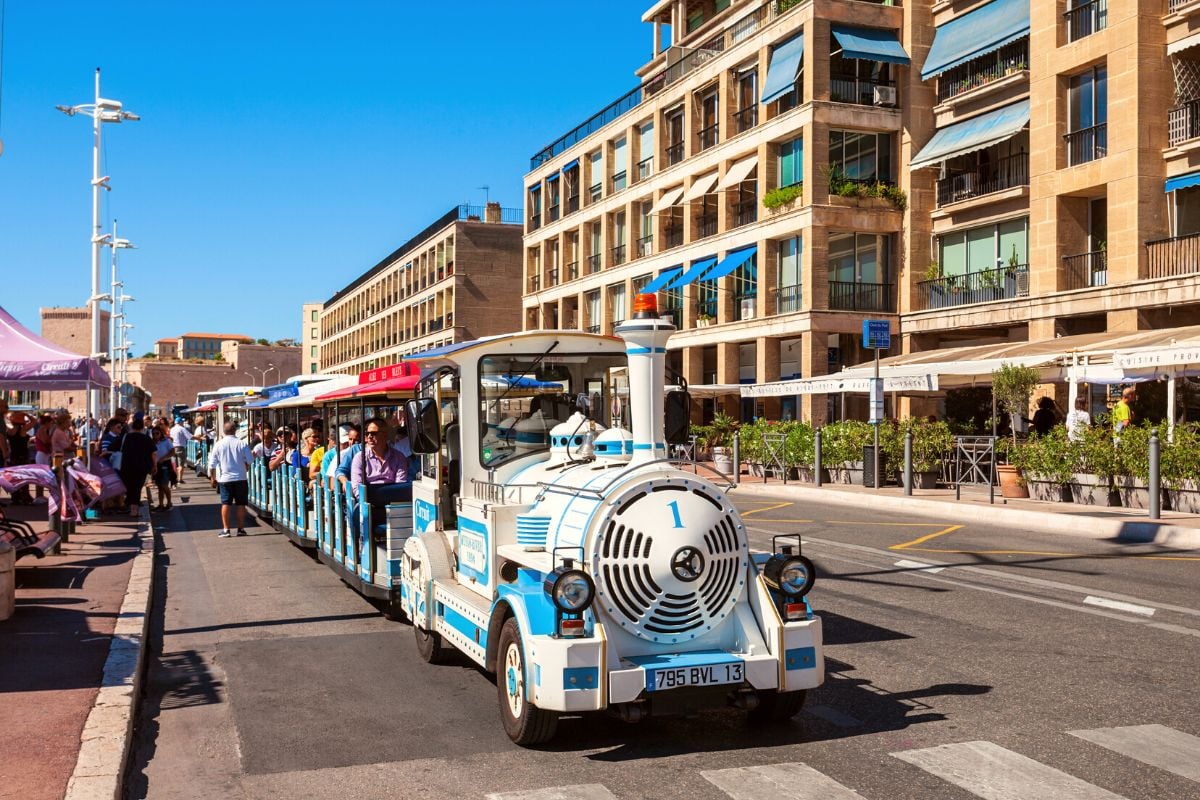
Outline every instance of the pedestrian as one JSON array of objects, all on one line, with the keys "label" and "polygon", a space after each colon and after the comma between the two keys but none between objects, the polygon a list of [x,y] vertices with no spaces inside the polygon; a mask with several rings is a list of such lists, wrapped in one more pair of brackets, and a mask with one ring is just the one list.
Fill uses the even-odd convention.
[{"label": "pedestrian", "polygon": [[51,456],[52,462],[56,459],[61,460],[75,456],[75,437],[72,427],[72,421],[70,415],[67,411],[63,410],[57,414],[56,424],[52,429],[50,435]]},{"label": "pedestrian", "polygon": [[144,421],[140,415],[136,415],[130,425],[130,429],[122,438],[119,451],[121,455],[121,465],[118,471],[125,487],[130,517],[138,516],[142,491],[148,477],[154,472],[157,459],[156,449],[153,441],[145,432]]},{"label": "pedestrian", "polygon": [[1136,388],[1131,386],[1123,389],[1121,398],[1113,408],[1112,417],[1114,439],[1119,440],[1121,433],[1135,422],[1135,416],[1132,405],[1136,400]]},{"label": "pedestrian", "polygon": [[1043,437],[1048,435],[1058,421],[1058,417],[1053,399],[1047,396],[1044,396],[1038,400],[1038,410],[1034,413],[1032,421],[1036,434]]},{"label": "pedestrian", "polygon": [[174,454],[174,466],[176,473],[176,482],[182,482],[186,455],[187,442],[192,439],[192,435],[184,424],[182,417],[176,417],[174,425],[170,428],[169,432]]},{"label": "pedestrian", "polygon": [[0,398],[0,467],[10,466],[14,465],[11,460],[11,448],[9,440],[9,423],[8,419],[9,407],[6,399]]},{"label": "pedestrian", "polygon": [[[10,411],[6,415],[0,414],[0,423],[3,427],[8,449],[5,466],[22,466],[30,463],[30,448],[29,433],[35,421],[23,411]],[[16,505],[31,505],[33,501],[28,486],[24,486],[12,493],[12,502]],[[7,404],[0,400],[0,408],[7,409]]]},{"label": "pedestrian", "polygon": [[1087,397],[1079,396],[1075,402],[1075,408],[1067,414],[1066,423],[1067,433],[1069,441],[1080,442],[1084,440],[1086,430],[1091,424],[1091,417],[1087,410],[1088,402]]},{"label": "pedestrian", "polygon": [[246,509],[249,493],[248,470],[252,463],[252,456],[246,444],[236,436],[238,424],[228,421],[224,427],[224,437],[218,441],[209,455],[209,473],[212,486],[220,490],[222,529],[219,538],[230,538],[234,506],[236,506],[237,522],[236,536],[246,536],[245,525]]},{"label": "pedestrian", "polygon": [[153,429],[152,437],[156,450],[156,462],[154,470],[154,480],[158,493],[158,502],[155,510],[162,511],[170,509],[172,505],[171,485],[175,478],[175,468],[173,462],[173,444],[168,434],[160,424]]}]

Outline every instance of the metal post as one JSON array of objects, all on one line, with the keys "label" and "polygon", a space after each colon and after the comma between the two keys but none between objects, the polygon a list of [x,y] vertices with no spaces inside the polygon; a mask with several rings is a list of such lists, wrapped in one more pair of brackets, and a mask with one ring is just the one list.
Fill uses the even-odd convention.
[{"label": "metal post", "polygon": [[815,432],[814,441],[814,485],[819,488],[822,486],[822,432],[819,427]]},{"label": "metal post", "polygon": [[732,481],[735,486],[738,485],[740,476],[740,430],[734,432],[732,454]]},{"label": "metal post", "polygon": [[[875,422],[873,437],[874,442],[873,447],[873,485],[876,490],[880,489],[881,483],[880,473],[879,438],[879,427],[882,421],[877,418]],[[874,370],[874,380],[875,382],[872,393],[872,399],[873,401],[875,391],[881,389],[879,384],[880,362],[879,349],[875,347]]]},{"label": "metal post", "polygon": [[[92,234],[91,273],[91,295],[89,301],[91,316],[91,332],[89,358],[95,358],[100,351],[101,329],[100,309],[101,283],[100,273],[101,223],[100,215],[101,195],[100,164],[101,148],[100,71],[98,67],[95,72],[95,104],[93,114]],[[89,389],[87,399],[87,418],[98,415],[99,391],[95,389]],[[90,425],[85,422],[85,441],[90,464],[91,443],[90,438]]]},{"label": "metal post", "polygon": [[904,494],[910,497],[913,493],[913,482],[914,478],[913,469],[913,435],[911,431],[905,432],[904,447]]},{"label": "metal post", "polygon": [[1176,397],[1176,375],[1173,373],[1167,377],[1167,439],[1168,443],[1173,443],[1177,410],[1176,409],[1177,398]]},{"label": "metal post", "polygon": [[118,340],[117,315],[116,310],[118,294],[117,251],[116,243],[117,239],[117,220],[113,219],[111,262],[111,304],[109,334],[110,338],[108,350],[110,354],[109,366],[111,382],[109,418],[115,413],[119,403],[119,387],[118,372],[115,368],[118,360]]},{"label": "metal post", "polygon": [[996,471],[996,451],[997,437],[993,436],[990,441],[990,450],[988,462],[989,464],[989,502],[994,505],[995,499]]},{"label": "metal post", "polygon": [[1160,485],[1160,444],[1157,427],[1151,431],[1149,442],[1149,518],[1155,520],[1160,518],[1160,506],[1161,502]]},{"label": "metal post", "polygon": [[961,500],[961,466],[962,444],[958,439],[955,439],[955,466],[954,471],[956,494],[956,500]]}]

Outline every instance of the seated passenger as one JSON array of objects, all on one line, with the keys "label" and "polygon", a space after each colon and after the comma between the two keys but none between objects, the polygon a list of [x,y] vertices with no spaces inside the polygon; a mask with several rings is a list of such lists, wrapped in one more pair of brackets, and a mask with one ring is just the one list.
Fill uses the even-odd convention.
[{"label": "seated passenger", "polygon": [[361,497],[363,484],[410,484],[409,459],[396,448],[389,446],[388,433],[386,421],[380,418],[372,418],[366,423],[364,436],[365,444],[356,457],[351,457],[351,474],[350,481],[354,497]]}]

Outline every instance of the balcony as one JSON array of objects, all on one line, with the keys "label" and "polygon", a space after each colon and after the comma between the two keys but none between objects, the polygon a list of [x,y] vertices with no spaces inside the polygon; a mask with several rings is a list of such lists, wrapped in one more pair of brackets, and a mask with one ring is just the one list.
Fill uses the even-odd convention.
[{"label": "balcony", "polygon": [[611,261],[610,266],[615,267],[624,264],[626,259],[626,244],[620,244],[613,247],[611,251]]},{"label": "balcony", "polygon": [[684,143],[681,141],[673,143],[666,148],[666,153],[668,165],[673,165],[682,161],[684,157]]},{"label": "balcony", "polygon": [[757,215],[758,203],[757,199],[752,199],[747,201],[735,204],[734,213],[735,226],[741,226],[750,224],[757,221]]},{"label": "balcony", "polygon": [[566,201],[566,209],[565,213],[568,214],[574,213],[578,211],[580,207],[580,199],[578,194],[567,196]]},{"label": "balcony", "polygon": [[1168,0],[1168,12],[1173,13],[1184,7],[1192,4],[1196,0]]},{"label": "balcony", "polygon": [[1076,41],[1106,28],[1107,24],[1107,0],[1090,0],[1064,12],[1068,42]]},{"label": "balcony", "polygon": [[830,79],[830,102],[836,102],[872,106],[898,107],[898,99],[894,81],[880,81],[833,74]]},{"label": "balcony", "polygon": [[798,312],[802,310],[802,302],[803,290],[801,285],[793,285],[779,288],[777,302],[777,313],[781,314]]},{"label": "balcony", "polygon": [[598,325],[591,325],[587,326],[583,329],[585,333],[599,334],[602,326]]},{"label": "balcony", "polygon": [[1064,290],[1072,290],[1093,287],[1099,287],[1107,285],[1107,250],[1099,250],[1090,252],[1063,257]]},{"label": "balcony", "polygon": [[671,227],[663,229],[663,245],[664,249],[669,249],[683,245],[683,232],[681,227]]},{"label": "balcony", "polygon": [[1013,188],[1029,185],[1028,154],[1021,153],[998,160],[995,164],[967,172],[949,176],[937,182],[937,203],[939,207]]},{"label": "balcony", "polygon": [[576,280],[579,276],[579,265],[577,261],[573,261],[566,265],[565,270],[566,281],[571,281]]},{"label": "balcony", "polygon": [[1174,237],[1147,242],[1149,278],[1165,278],[1200,273],[1200,233],[1193,233]]},{"label": "balcony", "polygon": [[646,80],[643,86],[646,97],[652,97],[721,54],[731,42],[727,42],[727,32],[723,32],[710,40],[691,48],[684,47],[679,49],[687,52],[683,57]]},{"label": "balcony", "polygon": [[536,214],[532,214],[529,219],[529,231],[535,231],[541,227],[541,217],[540,213]]},{"label": "balcony", "polygon": [[986,55],[950,69],[940,75],[937,82],[938,102],[943,103],[953,98],[1002,79],[1008,76],[1028,69],[1028,37]]},{"label": "balcony", "polygon": [[736,132],[740,134],[752,129],[757,125],[758,117],[758,110],[757,105],[752,105],[735,113],[734,116]]},{"label": "balcony", "polygon": [[653,234],[640,238],[637,243],[637,257],[642,258],[647,257],[653,254]]},{"label": "balcony", "polygon": [[536,274],[529,277],[529,293],[535,293],[540,291],[541,281],[541,276]]},{"label": "balcony", "polygon": [[1170,146],[1176,146],[1184,142],[1200,137],[1200,99],[1193,99],[1185,102],[1170,109],[1168,113],[1168,141]]},{"label": "balcony", "polygon": [[589,274],[594,274],[600,272],[601,268],[601,253],[596,253],[588,256],[587,261]]},{"label": "balcony", "polygon": [[1002,300],[1009,300],[1029,296],[1029,280],[1028,265],[1021,264],[922,281],[918,283],[913,310],[929,310]]},{"label": "balcony", "polygon": [[428,331],[432,333],[443,329],[444,325],[444,321],[443,317],[436,317],[429,321]]},{"label": "balcony", "polygon": [[547,289],[558,285],[559,281],[559,270],[556,268],[552,268],[546,271],[546,283]]},{"label": "balcony", "polygon": [[829,310],[861,311],[887,313],[895,313],[895,285],[891,283],[872,283],[829,281]]},{"label": "balcony", "polygon": [[1107,148],[1107,126],[1105,122],[1098,125],[1064,134],[1064,140],[1067,148],[1068,158],[1068,166],[1074,166],[1096,160],[1105,156]]},{"label": "balcony", "polygon": [[647,179],[653,173],[653,155],[640,161],[637,166],[638,181]]},{"label": "balcony", "polygon": [[717,218],[714,214],[713,216],[701,216],[697,217],[694,233],[694,238],[698,239],[710,237],[716,235],[717,231]]},{"label": "balcony", "polygon": [[699,144],[698,153],[706,150],[718,143],[718,124],[714,124],[701,129],[698,134],[699,140]]},{"label": "balcony", "polygon": [[558,220],[560,215],[560,207],[557,203],[548,207],[546,213],[547,219],[547,223],[551,223]]}]

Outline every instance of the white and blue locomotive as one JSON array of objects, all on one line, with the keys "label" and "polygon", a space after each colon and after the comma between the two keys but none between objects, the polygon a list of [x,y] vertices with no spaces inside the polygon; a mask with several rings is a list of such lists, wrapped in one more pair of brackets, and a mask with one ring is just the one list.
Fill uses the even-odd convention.
[{"label": "white and blue locomotive", "polygon": [[744,523],[722,487],[671,462],[663,417],[686,423],[686,397],[665,392],[665,346],[675,326],[656,312],[652,295],[643,295],[616,338],[560,331],[516,334],[456,345],[418,355],[424,379],[407,411],[413,450],[422,454],[422,478],[413,483],[412,534],[405,543],[398,582],[401,606],[413,623],[421,657],[436,663],[455,649],[496,674],[502,724],[513,741],[526,746],[552,738],[560,715],[607,710],[633,722],[648,714],[689,713],[704,707],[734,705],[761,719],[786,719],[799,711],[805,691],[823,683],[822,625],[805,598],[813,582],[812,564],[788,546],[771,556],[751,554]]}]

